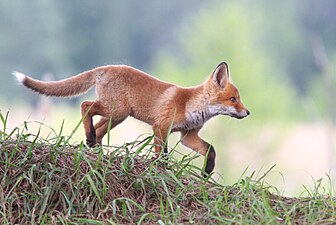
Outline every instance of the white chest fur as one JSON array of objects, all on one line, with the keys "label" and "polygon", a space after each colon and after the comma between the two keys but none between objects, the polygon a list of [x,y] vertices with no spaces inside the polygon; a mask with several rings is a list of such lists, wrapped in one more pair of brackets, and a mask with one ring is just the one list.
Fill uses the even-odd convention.
[{"label": "white chest fur", "polygon": [[211,118],[217,115],[221,114],[226,110],[219,105],[209,105],[209,106],[199,110],[188,110],[185,115],[186,119],[183,123],[177,124],[174,127],[175,130],[184,129],[182,130],[187,130],[200,129],[204,124],[207,121]]}]

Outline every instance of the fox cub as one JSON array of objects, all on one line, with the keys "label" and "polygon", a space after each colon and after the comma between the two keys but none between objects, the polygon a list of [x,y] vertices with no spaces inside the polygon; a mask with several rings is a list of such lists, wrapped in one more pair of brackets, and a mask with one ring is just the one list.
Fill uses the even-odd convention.
[{"label": "fox cub", "polygon": [[[182,144],[207,157],[204,177],[214,170],[216,156],[214,147],[199,137],[198,133],[206,121],[217,115],[225,115],[239,119],[246,117],[251,113],[242,103],[237,88],[231,83],[229,69],[227,63],[221,62],[215,69],[207,80],[198,86],[185,88],[159,80],[137,69],[123,65],[111,65],[98,67],[63,80],[46,82],[37,80],[18,72],[13,73],[20,83],[38,93],[42,95],[63,97],[68,96],[77,96],[85,93],[94,86],[96,87],[96,101],[84,101],[81,105],[81,113],[84,118],[83,123],[85,131],[87,145],[91,147],[102,143],[103,136],[107,133],[110,117],[112,118],[111,130],[129,116],[131,116],[152,126],[155,137],[154,141],[156,155],[160,154],[162,148],[167,154],[166,139],[170,132],[180,132]],[[102,116],[100,121],[93,125],[92,117],[96,115]]]}]

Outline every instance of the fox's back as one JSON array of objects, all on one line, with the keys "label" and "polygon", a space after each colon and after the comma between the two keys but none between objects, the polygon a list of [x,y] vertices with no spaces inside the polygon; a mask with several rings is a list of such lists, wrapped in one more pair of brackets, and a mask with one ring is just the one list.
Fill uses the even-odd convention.
[{"label": "fox's back", "polygon": [[106,102],[108,104],[113,98],[113,101],[121,102],[121,107],[128,107],[131,115],[148,123],[152,123],[155,112],[157,109],[157,104],[168,88],[173,87],[174,85],[160,80],[146,73],[129,66],[120,65],[122,66],[109,66],[101,67],[99,72],[97,74],[97,82],[96,91],[99,99]]}]

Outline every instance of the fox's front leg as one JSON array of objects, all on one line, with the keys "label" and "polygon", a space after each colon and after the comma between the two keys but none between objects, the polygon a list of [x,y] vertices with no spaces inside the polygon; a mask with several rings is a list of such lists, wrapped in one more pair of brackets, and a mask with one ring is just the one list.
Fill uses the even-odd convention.
[{"label": "fox's front leg", "polygon": [[201,139],[198,135],[198,130],[192,130],[190,131],[181,132],[181,143],[187,147],[188,147],[195,151],[200,153],[204,156],[208,156],[207,157],[205,168],[205,174],[202,176],[207,177],[214,169],[215,165],[215,161],[216,155],[214,147],[205,141]]},{"label": "fox's front leg", "polygon": [[153,125],[154,139],[154,145],[156,156],[159,157],[161,153],[163,147],[164,154],[167,155],[168,151],[167,147],[168,145],[167,137],[168,133],[168,128],[160,127],[162,126]]}]

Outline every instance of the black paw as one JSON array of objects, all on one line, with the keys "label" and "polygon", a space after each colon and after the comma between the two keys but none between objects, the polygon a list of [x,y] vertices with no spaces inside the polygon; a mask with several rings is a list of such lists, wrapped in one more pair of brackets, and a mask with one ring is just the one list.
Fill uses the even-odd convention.
[{"label": "black paw", "polygon": [[164,165],[167,166],[168,166],[168,162],[169,158],[168,150],[167,146],[164,146],[163,149],[162,157]]},{"label": "black paw", "polygon": [[86,142],[88,146],[92,148],[93,147],[96,145],[96,135],[95,130],[93,126],[94,125],[91,125],[90,130],[90,134],[88,135],[87,136]]},{"label": "black paw", "polygon": [[168,149],[166,145],[163,147],[164,154],[167,155],[168,155]]},{"label": "black paw", "polygon": [[205,166],[204,173],[202,170],[202,173],[203,177],[207,178],[212,171],[213,171],[215,166],[215,162],[216,154],[213,146],[211,145],[210,145]]},{"label": "black paw", "polygon": [[90,148],[93,148],[96,144],[95,140],[88,139],[87,138],[86,143]]}]

